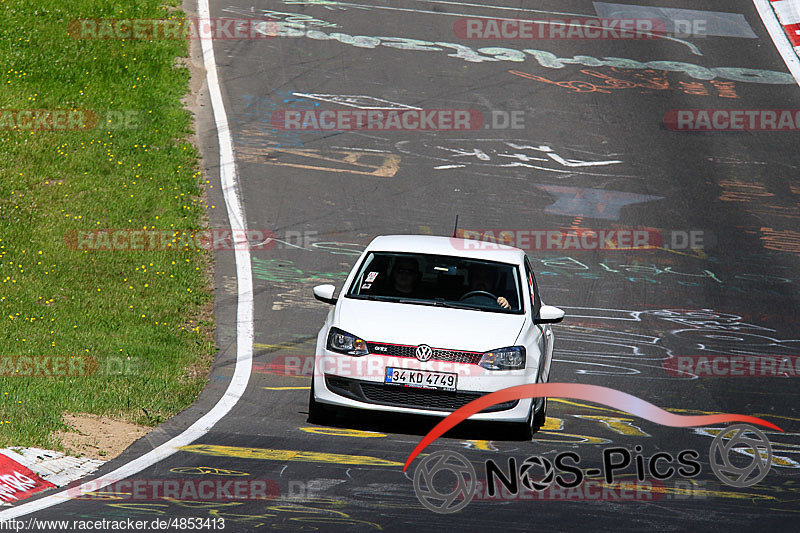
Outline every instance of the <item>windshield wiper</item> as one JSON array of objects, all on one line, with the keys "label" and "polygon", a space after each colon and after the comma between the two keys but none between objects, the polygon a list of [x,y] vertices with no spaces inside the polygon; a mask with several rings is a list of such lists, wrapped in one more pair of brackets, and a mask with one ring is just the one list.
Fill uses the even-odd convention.
[{"label": "windshield wiper", "polygon": [[394,302],[399,301],[394,297],[383,296],[369,295],[353,295],[352,297],[354,298],[368,300],[377,301]]},{"label": "windshield wiper", "polygon": [[472,310],[481,309],[481,308],[466,304],[461,304],[449,302],[441,301],[437,301],[436,304],[437,305],[448,308],[461,309],[465,309]]},{"label": "windshield wiper", "polygon": [[490,312],[515,313],[510,309],[506,309],[501,307],[495,308],[456,303],[453,302],[437,301],[437,304],[443,307],[458,309],[474,310]]},{"label": "windshield wiper", "polygon": [[422,299],[412,299],[407,298],[398,300],[400,303],[413,304],[418,304],[432,306],[437,306],[438,302],[430,300]]},{"label": "windshield wiper", "polygon": [[406,298],[391,296],[369,295],[354,295],[353,297],[355,298],[374,301],[379,301],[397,303],[412,304],[435,305],[437,304],[430,300]]},{"label": "windshield wiper", "polygon": [[434,306],[449,307],[463,309],[474,309],[473,307],[467,306],[448,304],[441,300],[433,300],[385,296],[371,295],[354,295],[353,298],[376,301],[382,301],[396,303],[425,305],[430,306]]}]

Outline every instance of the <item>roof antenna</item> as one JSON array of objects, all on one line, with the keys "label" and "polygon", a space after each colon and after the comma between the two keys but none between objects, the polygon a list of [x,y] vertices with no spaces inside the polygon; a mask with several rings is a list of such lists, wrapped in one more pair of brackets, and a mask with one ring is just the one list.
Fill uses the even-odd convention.
[{"label": "roof antenna", "polygon": [[458,223],[458,213],[455,218],[455,223],[452,237],[455,238],[457,237]]}]

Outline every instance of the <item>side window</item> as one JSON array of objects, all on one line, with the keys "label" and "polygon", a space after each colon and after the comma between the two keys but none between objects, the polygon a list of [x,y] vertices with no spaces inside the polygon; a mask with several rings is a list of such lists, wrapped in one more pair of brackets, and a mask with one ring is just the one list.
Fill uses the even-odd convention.
[{"label": "side window", "polygon": [[539,296],[538,289],[533,271],[527,258],[525,260],[525,276],[529,288],[531,303],[531,307],[533,311],[533,316],[538,318],[541,301]]}]

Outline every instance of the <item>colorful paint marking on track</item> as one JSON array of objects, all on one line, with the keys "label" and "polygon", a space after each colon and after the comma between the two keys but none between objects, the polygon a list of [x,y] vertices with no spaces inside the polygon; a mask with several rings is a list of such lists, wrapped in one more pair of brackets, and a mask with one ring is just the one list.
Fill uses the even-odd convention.
[{"label": "colorful paint marking on track", "polygon": [[209,456],[274,461],[323,463],[360,466],[402,466],[402,463],[374,457],[366,456],[294,450],[259,448],[202,444],[196,444],[179,447],[180,451]]}]

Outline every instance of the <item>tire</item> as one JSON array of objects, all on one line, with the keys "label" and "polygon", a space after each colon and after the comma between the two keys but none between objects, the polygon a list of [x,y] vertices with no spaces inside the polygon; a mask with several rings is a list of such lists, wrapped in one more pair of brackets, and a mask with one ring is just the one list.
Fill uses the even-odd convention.
[{"label": "tire", "polygon": [[[536,411],[530,413],[527,421],[522,423],[515,424],[515,436],[517,440],[530,441],[532,440],[534,435],[544,424],[546,420],[546,415],[547,399],[544,398],[542,406]],[[535,401],[532,407],[535,406]]]},{"label": "tire", "polygon": [[534,424],[535,414],[531,411],[526,422],[519,423],[515,424],[515,429],[514,433],[517,440],[527,441],[531,441],[535,432],[535,428]]},{"label": "tire", "polygon": [[537,431],[539,429],[546,424],[546,420],[547,398],[545,397],[543,401],[542,407],[535,413],[533,421],[533,425]]},{"label": "tire", "polygon": [[314,395],[314,378],[312,377],[311,387],[309,392],[308,409],[308,422],[320,425],[325,425],[333,417],[330,409],[316,401]]}]

